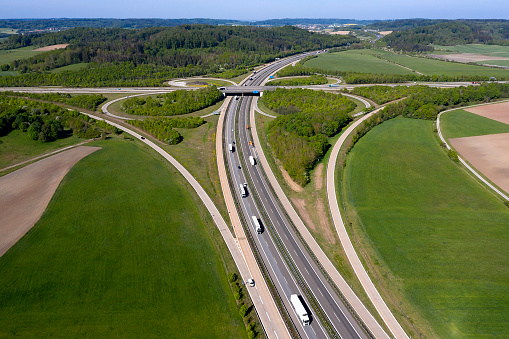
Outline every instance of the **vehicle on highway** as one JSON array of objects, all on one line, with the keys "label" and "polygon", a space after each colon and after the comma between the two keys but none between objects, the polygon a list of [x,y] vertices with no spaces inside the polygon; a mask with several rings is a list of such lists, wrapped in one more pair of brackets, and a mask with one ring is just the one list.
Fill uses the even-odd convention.
[{"label": "vehicle on highway", "polygon": [[141,139],[144,140],[146,138],[142,136],[141,135]]},{"label": "vehicle on highway", "polygon": [[225,87],[220,87],[217,89],[221,90],[225,90]]},{"label": "vehicle on highway", "polygon": [[244,197],[242,198],[247,197],[247,191],[245,186],[241,184],[240,185],[240,190],[241,196]]},{"label": "vehicle on highway", "polygon": [[239,97],[237,96],[235,96],[235,100],[239,100]]},{"label": "vehicle on highway", "polygon": [[253,164],[253,167],[256,163],[256,162],[253,156],[249,156],[249,160],[252,166]]},{"label": "vehicle on highway", "polygon": [[257,217],[256,216],[252,216],[253,225],[255,230],[258,234],[260,234],[264,231],[263,230],[261,226]]},{"label": "vehicle on highway", "polygon": [[231,144],[229,144],[229,150],[230,152],[234,152],[234,146]]},{"label": "vehicle on highway", "polygon": [[249,286],[254,287],[255,285],[255,283],[253,279],[248,279],[247,283],[248,283]]},{"label": "vehicle on highway", "polygon": [[305,326],[310,324],[310,320],[309,315],[299,295],[293,293],[290,297],[290,301],[295,312],[303,324]]}]

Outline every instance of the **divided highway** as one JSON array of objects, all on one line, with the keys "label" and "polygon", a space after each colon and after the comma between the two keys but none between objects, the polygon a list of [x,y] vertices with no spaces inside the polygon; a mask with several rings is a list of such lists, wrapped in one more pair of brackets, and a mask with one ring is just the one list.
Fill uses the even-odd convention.
[{"label": "divided highway", "polygon": [[[304,338],[323,338],[330,337],[353,338],[364,338],[368,337],[361,327],[347,309],[301,242],[285,212],[280,206],[259,164],[252,165],[249,160],[249,156],[257,157],[256,148],[250,145],[251,137],[247,121],[252,98],[239,98],[232,101],[227,112],[223,138],[226,150],[232,145],[233,149],[226,155],[231,182],[247,229],[248,229],[265,266],[298,333]],[[311,313],[311,326],[303,326],[293,310],[289,301],[291,293],[301,295]],[[262,82],[267,76],[287,63],[291,63],[307,55],[298,55],[270,65],[248,80],[245,84],[255,86]],[[260,235],[254,230],[252,215],[262,223],[263,231]],[[243,198],[240,187],[247,183],[247,196]]]}]

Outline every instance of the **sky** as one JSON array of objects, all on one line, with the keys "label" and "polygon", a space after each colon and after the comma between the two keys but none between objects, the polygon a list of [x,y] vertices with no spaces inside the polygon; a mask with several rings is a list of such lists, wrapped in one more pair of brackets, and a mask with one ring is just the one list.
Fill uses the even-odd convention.
[{"label": "sky", "polygon": [[509,0],[419,0],[314,0],[231,0],[227,1],[209,0],[16,0],[12,1],[2,0],[4,4],[0,13],[0,19],[33,18],[159,18],[165,19],[184,18],[205,18],[246,20],[251,21],[284,18],[311,18],[372,19],[437,18],[446,19],[509,19]]}]

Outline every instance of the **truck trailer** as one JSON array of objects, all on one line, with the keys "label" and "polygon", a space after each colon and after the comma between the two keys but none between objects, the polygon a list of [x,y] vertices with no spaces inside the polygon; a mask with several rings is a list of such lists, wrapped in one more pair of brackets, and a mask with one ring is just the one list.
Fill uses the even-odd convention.
[{"label": "truck trailer", "polygon": [[304,306],[302,301],[299,295],[295,294],[290,295],[290,300],[293,308],[295,312],[303,324],[305,326],[310,324],[309,314]]},{"label": "truck trailer", "polygon": [[261,226],[259,222],[257,217],[256,216],[252,216],[253,225],[255,230],[258,234],[261,234],[262,232],[263,231]]}]

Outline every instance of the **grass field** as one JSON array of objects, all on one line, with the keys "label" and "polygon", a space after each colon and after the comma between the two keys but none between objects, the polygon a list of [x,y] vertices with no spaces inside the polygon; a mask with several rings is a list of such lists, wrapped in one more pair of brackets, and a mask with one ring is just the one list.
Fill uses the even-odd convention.
[{"label": "grass field", "polygon": [[6,64],[10,64],[12,61],[20,59],[25,59],[33,56],[43,52],[40,52],[32,51],[37,48],[33,46],[28,46],[30,47],[25,47],[16,49],[8,50],[1,50],[0,53],[0,65]]},{"label": "grass field", "polygon": [[377,58],[368,50],[349,50],[349,51],[333,53],[326,53],[319,56],[308,61],[303,65],[306,67],[313,67],[330,70],[346,71],[366,73],[387,74],[412,74],[413,72],[399,66]]},{"label": "grass field", "polygon": [[509,60],[488,60],[486,61],[482,61],[476,63],[479,64],[495,65],[509,67]]},{"label": "grass field", "polygon": [[473,75],[493,76],[498,78],[509,77],[509,70],[499,69],[473,65],[449,62],[438,60],[415,57],[379,50],[353,50],[344,52],[323,54],[306,62],[304,66],[343,71],[349,71],[365,73],[388,74],[410,74],[414,72],[397,65],[398,64],[420,73],[427,75],[446,75],[450,76]]},{"label": "grass field", "polygon": [[432,131],[432,121],[397,118],[377,126],[358,142],[348,157],[344,175],[346,203],[354,233],[360,236],[370,274],[383,285],[378,287],[387,302],[397,309],[396,313],[406,327],[409,335],[441,338],[504,337],[508,333],[509,296],[509,232],[509,209],[449,159],[441,149]]},{"label": "grass field", "polygon": [[59,73],[65,71],[74,71],[79,70],[84,68],[89,64],[87,63],[77,63],[79,64],[74,64],[66,66],[61,67],[51,70],[51,73]]},{"label": "grass field", "polygon": [[8,167],[8,166],[28,160],[39,155],[45,154],[64,147],[85,141],[73,135],[73,136],[63,139],[59,139],[55,141],[46,143],[39,141],[29,139],[26,132],[25,133],[19,130],[14,130],[7,135],[0,138],[0,168]]},{"label": "grass field", "polygon": [[211,220],[176,173],[135,143],[116,139],[93,143],[104,148],[82,160],[68,173],[41,219],[29,233],[0,259],[0,337],[109,337],[246,338],[246,331],[226,278],[225,265],[213,239]]},{"label": "grass field", "polygon": [[459,109],[441,115],[441,128],[443,136],[447,139],[452,138],[456,138],[493,134],[502,133],[509,133],[509,125],[505,124],[501,122],[477,115],[477,114],[472,113]]},{"label": "grass field", "polygon": [[483,54],[492,56],[509,57],[509,46],[490,45],[480,44],[468,44],[470,45],[443,46],[435,45],[435,51],[432,53],[438,54],[444,51],[449,51],[453,53],[462,53]]}]

